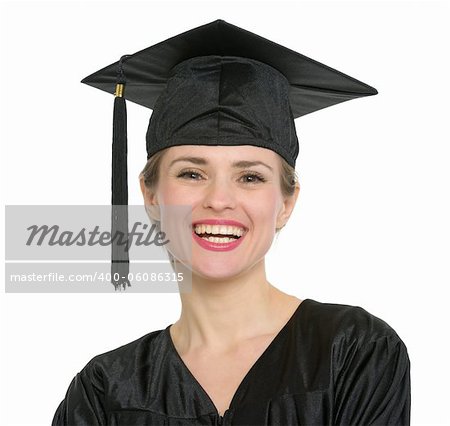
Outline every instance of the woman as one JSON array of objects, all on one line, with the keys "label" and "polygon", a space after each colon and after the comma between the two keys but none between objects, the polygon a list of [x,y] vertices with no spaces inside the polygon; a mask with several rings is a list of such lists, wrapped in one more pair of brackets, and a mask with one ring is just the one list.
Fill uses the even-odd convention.
[{"label": "woman", "polygon": [[[291,51],[275,56],[281,47],[222,21],[215,21],[130,56],[121,66],[119,74],[120,85],[126,81],[127,98],[153,107],[147,138],[148,161],[141,175],[141,188],[148,210],[162,214],[166,205],[191,205],[192,261],[188,266],[171,253],[174,270],[192,272],[192,292],[180,294],[183,309],[178,321],[117,349],[93,358],[73,380],[54,417],[53,424],[187,425],[204,424],[242,425],[409,424],[410,395],[409,386],[409,362],[405,345],[390,326],[361,308],[299,299],[283,292],[267,281],[264,260],[276,232],[285,226],[294,208],[300,189],[294,170],[298,149],[294,117],[352,98],[377,93],[373,88]],[[84,81],[107,91],[104,85],[116,63]],[[168,79],[146,78],[158,82],[145,89],[142,84],[143,68],[147,72],[163,73]],[[300,71],[310,84],[293,84]]]}]

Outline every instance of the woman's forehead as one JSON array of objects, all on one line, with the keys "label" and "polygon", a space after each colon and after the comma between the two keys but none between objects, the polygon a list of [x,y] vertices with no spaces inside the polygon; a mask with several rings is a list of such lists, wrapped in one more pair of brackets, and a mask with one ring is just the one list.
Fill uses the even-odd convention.
[{"label": "woman's forehead", "polygon": [[194,157],[203,158],[208,161],[216,161],[218,160],[231,162],[244,160],[249,161],[264,160],[268,162],[275,163],[279,161],[279,155],[273,151],[269,149],[251,145],[238,145],[234,146],[216,145],[179,145],[168,148],[167,151],[166,156],[172,160],[178,157]]}]

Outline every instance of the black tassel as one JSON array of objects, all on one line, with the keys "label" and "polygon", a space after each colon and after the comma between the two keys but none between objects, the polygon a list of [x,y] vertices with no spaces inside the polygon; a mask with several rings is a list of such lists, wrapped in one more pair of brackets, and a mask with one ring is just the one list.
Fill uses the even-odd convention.
[{"label": "black tassel", "polygon": [[127,124],[126,103],[122,93],[124,85],[121,83],[117,85],[114,106],[112,157],[112,211],[111,224],[112,246],[111,281],[116,290],[126,289],[130,284],[128,277],[129,269],[128,236],[128,196],[127,173]]}]

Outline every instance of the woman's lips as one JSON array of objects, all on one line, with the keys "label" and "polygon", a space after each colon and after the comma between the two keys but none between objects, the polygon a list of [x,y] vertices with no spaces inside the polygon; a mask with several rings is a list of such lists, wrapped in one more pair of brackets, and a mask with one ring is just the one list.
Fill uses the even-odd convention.
[{"label": "woman's lips", "polygon": [[[227,219],[220,219],[207,218],[203,219],[200,219],[192,223],[192,232],[194,240],[203,248],[207,250],[214,251],[229,251],[237,248],[245,237],[248,229],[241,223],[235,220]],[[201,237],[195,232],[195,227],[198,225],[210,225],[211,227],[207,232],[210,233],[214,226],[230,226],[240,228],[243,230],[243,235],[238,238],[232,240],[228,242],[212,242],[205,239]],[[227,235],[223,235],[224,239]]]}]

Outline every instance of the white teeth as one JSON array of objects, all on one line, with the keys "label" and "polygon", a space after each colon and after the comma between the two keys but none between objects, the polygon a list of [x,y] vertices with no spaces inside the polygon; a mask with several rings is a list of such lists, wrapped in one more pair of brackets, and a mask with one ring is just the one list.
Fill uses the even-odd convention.
[{"label": "white teeth", "polygon": [[201,238],[210,242],[217,243],[227,243],[235,240],[234,238],[230,238],[226,237],[222,238],[216,237],[203,237]]},{"label": "white teeth", "polygon": [[195,226],[194,231],[198,234],[213,234],[232,235],[240,237],[245,233],[244,229],[239,227],[234,226],[218,225],[211,225],[199,224]]}]

